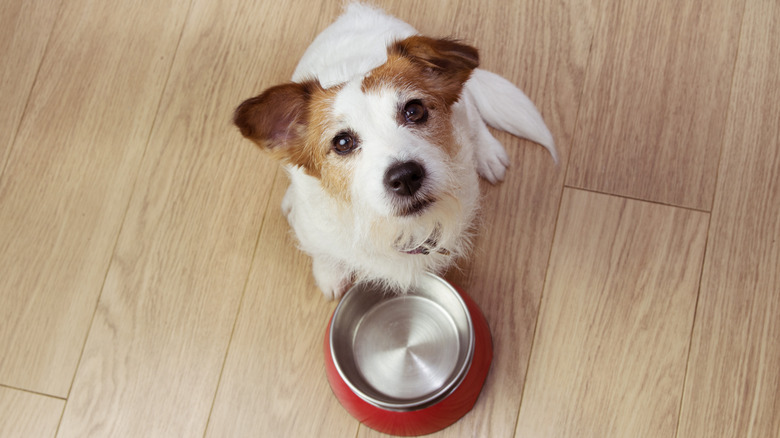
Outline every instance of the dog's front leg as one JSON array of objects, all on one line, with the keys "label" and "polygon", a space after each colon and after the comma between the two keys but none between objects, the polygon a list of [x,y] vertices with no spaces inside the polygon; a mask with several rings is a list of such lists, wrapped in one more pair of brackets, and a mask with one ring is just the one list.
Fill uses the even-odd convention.
[{"label": "dog's front leg", "polygon": [[475,153],[477,162],[477,170],[480,176],[487,180],[492,184],[496,184],[505,178],[506,170],[510,163],[509,158],[504,147],[492,134],[481,120],[473,124],[476,137]]},{"label": "dog's front leg", "polygon": [[509,163],[509,159],[504,147],[492,134],[483,120],[470,94],[465,92],[461,97],[461,101],[457,105],[454,121],[465,134],[468,146],[472,148],[478,174],[493,184],[503,181]]},{"label": "dog's front leg", "polygon": [[350,288],[353,282],[353,276],[351,271],[346,268],[343,264],[327,256],[322,255],[312,256],[312,270],[316,284],[328,299],[338,299]]}]

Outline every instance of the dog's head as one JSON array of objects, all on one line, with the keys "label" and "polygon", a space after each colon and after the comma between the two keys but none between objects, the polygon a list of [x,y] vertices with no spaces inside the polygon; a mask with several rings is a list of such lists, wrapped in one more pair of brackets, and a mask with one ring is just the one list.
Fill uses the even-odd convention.
[{"label": "dog's head", "polygon": [[415,36],[392,44],[388,49],[387,62],[363,77],[325,90],[315,81],[278,85],[242,103],[236,111],[234,120],[243,135],[286,163],[301,167],[310,175],[319,179],[326,191],[335,198],[347,203],[360,202],[369,205],[379,214],[390,216],[407,216],[421,214],[447,190],[448,171],[445,167],[459,151],[450,120],[450,108],[459,98],[463,85],[478,64],[478,53],[474,48],[452,41]]},{"label": "dog's head", "polygon": [[[237,108],[234,120],[243,135],[285,163],[302,168],[307,174],[318,179],[323,189],[338,203],[351,210],[356,222],[364,222],[363,231],[380,246],[389,243],[401,252],[417,253],[422,246],[440,253],[459,252],[456,243],[473,217],[472,205],[463,205],[463,184],[475,184],[474,180],[464,176],[464,163],[474,162],[469,151],[464,151],[456,138],[451,120],[452,106],[459,100],[464,84],[478,65],[478,51],[472,47],[450,40],[415,36],[390,44],[386,62],[364,76],[325,90],[315,80],[274,86],[256,97],[246,100]],[[468,187],[468,192],[477,191],[476,187]]]}]

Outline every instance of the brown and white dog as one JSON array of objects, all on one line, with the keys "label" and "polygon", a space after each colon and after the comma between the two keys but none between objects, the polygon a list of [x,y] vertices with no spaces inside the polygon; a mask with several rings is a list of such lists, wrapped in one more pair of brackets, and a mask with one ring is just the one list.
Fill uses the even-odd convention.
[{"label": "brown and white dog", "polygon": [[314,279],[327,297],[338,298],[356,281],[379,281],[399,292],[413,286],[426,271],[440,273],[468,252],[478,207],[478,174],[494,184],[503,179],[509,160],[503,147],[490,133],[486,124],[544,145],[557,161],[553,138],[533,104],[519,89],[501,77],[480,69],[477,49],[453,40],[422,37],[409,25],[374,8],[352,3],[341,17],[317,37],[302,58],[289,84],[277,85],[240,104],[233,119],[243,135],[284,163],[291,183],[281,206],[303,249],[312,257]]}]

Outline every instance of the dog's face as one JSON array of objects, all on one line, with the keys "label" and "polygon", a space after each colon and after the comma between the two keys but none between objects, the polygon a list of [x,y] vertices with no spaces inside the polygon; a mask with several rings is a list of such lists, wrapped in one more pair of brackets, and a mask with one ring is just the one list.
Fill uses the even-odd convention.
[{"label": "dog's face", "polygon": [[392,44],[388,49],[387,62],[363,77],[325,90],[315,81],[278,85],[239,105],[234,119],[242,134],[286,163],[301,167],[310,175],[319,179],[323,188],[335,199],[349,206],[367,207],[381,217],[413,218],[421,216],[451,194],[452,185],[457,185],[458,170],[453,163],[461,148],[454,137],[450,108],[459,98],[463,85],[478,64],[477,49],[448,40],[438,40],[416,36]]}]

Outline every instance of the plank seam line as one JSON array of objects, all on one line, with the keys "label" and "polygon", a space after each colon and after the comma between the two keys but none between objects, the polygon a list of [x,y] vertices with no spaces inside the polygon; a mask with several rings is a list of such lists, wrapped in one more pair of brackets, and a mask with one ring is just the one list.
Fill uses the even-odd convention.
[{"label": "plank seam line", "polygon": [[57,400],[66,401],[65,397],[58,396],[37,391],[27,389],[8,385],[0,383],[0,389],[4,389],[26,393],[44,397]]},{"label": "plank seam line", "polygon": [[536,344],[536,339],[542,314],[542,307],[544,300],[544,293],[547,283],[551,260],[557,234],[564,193],[567,188],[566,183],[573,153],[575,144],[576,134],[579,127],[580,114],[583,104],[583,98],[587,84],[587,76],[592,64],[593,48],[603,15],[600,2],[599,3],[596,20],[592,31],[582,85],[578,99],[577,113],[566,153],[565,164],[554,225],[548,253],[544,276],[537,306],[537,312],[532,337],[531,344],[526,362],[525,374],[523,378],[523,385],[512,431],[512,436],[517,437],[520,416],[525,399],[527,385],[534,351]]},{"label": "plank seam line", "polygon": [[[699,281],[689,337],[688,348],[685,366],[685,371],[680,390],[680,397],[675,430],[675,438],[679,438],[686,395],[686,388],[688,381],[691,362],[691,353],[693,345],[694,335],[699,315],[699,305],[701,297],[704,277],[704,272],[708,259],[711,242],[710,243],[712,228],[712,213],[710,213],[707,226],[707,231],[700,269]],[[731,109],[731,104],[734,97],[734,92],[737,68],[743,36],[743,31],[748,2],[744,0],[743,7],[737,44],[732,71],[731,85],[727,102],[727,113],[723,128],[714,184],[713,196],[710,202],[710,208],[713,213],[715,209],[715,200],[717,196],[718,185],[720,178],[720,166],[726,145],[725,138],[726,127],[730,118],[733,116]]]},{"label": "plank seam line", "polygon": [[60,22],[63,8],[63,1],[59,2],[57,14],[49,32],[42,56],[35,73],[33,81],[27,94],[27,98],[18,122],[15,127],[15,130],[8,149],[4,157],[0,157],[3,161],[0,171],[0,182],[4,175],[16,144],[20,130],[27,115],[33,93],[38,83],[40,72],[45,60],[49,54],[51,41],[55,30]]}]

